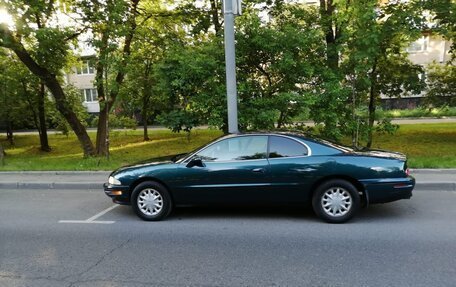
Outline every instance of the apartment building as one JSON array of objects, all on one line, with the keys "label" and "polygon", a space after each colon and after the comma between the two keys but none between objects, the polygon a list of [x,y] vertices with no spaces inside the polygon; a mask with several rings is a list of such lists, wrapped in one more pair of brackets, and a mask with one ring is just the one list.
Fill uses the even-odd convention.
[{"label": "apartment building", "polygon": [[95,76],[95,70],[93,61],[93,57],[82,57],[81,62],[81,66],[75,67],[72,70],[72,72],[66,75],[66,82],[76,87],[80,91],[81,95],[81,99],[84,105],[89,113],[98,113],[100,109],[98,101],[98,96],[96,88],[94,84]]}]

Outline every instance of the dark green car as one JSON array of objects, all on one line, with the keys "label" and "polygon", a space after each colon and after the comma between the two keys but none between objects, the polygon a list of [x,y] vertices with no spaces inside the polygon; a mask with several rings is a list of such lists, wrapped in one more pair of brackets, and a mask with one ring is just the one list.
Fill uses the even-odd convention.
[{"label": "dark green car", "polygon": [[304,205],[311,202],[316,215],[328,222],[340,223],[351,219],[361,206],[376,203],[383,203],[411,197],[416,180],[408,174],[406,158],[403,154],[376,150],[362,152],[340,145],[294,133],[253,133],[247,134],[230,135],[220,138],[189,154],[159,159],[151,162],[121,168],[113,172],[104,187],[106,194],[119,204],[131,204],[136,214],[144,220],[156,221],[165,218],[174,207],[183,205],[232,204],[293,204]]}]

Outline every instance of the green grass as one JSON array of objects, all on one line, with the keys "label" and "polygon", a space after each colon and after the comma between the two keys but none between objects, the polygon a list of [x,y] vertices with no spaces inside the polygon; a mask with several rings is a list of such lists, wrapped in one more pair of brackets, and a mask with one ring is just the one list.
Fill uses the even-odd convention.
[{"label": "green grass", "polygon": [[[376,111],[376,119],[391,118],[437,118],[452,117],[456,117],[456,107],[449,107],[433,108],[419,107],[412,109],[401,109],[387,110],[383,110],[379,108]],[[309,112],[307,109],[300,114],[296,116],[293,120],[297,122],[304,121],[310,121]],[[365,118],[367,118],[367,110],[363,110],[358,112],[358,116]]]},{"label": "green grass", "polygon": [[[176,134],[163,130],[154,130],[150,132],[151,141],[143,142],[142,131],[118,131],[112,132],[110,136],[111,152],[109,161],[105,158],[84,158],[79,143],[74,135],[67,137],[63,135],[49,135],[49,140],[52,150],[50,153],[43,152],[39,150],[39,139],[37,135],[21,135],[15,136],[15,146],[11,147],[3,138],[1,141],[7,154],[4,167],[0,166],[0,170],[111,170],[123,165],[129,164],[155,157],[176,154],[190,151],[208,142],[222,134],[220,131],[212,130],[194,130],[191,134],[190,141],[188,141],[185,133],[180,134]],[[96,133],[88,133],[94,141]]]},{"label": "green grass", "polygon": [[438,124],[419,124],[401,125],[398,131],[393,135],[383,135],[375,134],[373,141],[373,148],[378,148],[397,151],[404,153],[408,156],[408,161],[409,167],[416,168],[456,168],[456,123],[440,123]]},{"label": "green grass", "polygon": [[388,110],[378,111],[379,114],[381,114],[380,117],[393,118],[407,118],[411,117],[415,118],[426,117],[435,117],[439,118],[444,117],[452,117],[456,116],[456,107],[445,107],[441,108],[423,108],[407,109],[401,110],[395,109],[397,110]]},{"label": "green grass", "polygon": [[[142,131],[124,131],[111,133],[111,157],[109,161],[104,158],[83,158],[76,136],[50,135],[49,140],[53,149],[51,153],[47,153],[39,151],[39,140],[37,135],[19,135],[15,137],[15,147],[9,147],[4,138],[0,139],[6,149],[7,154],[4,167],[0,166],[0,170],[111,170],[124,165],[155,157],[180,153],[190,151],[204,144],[221,135],[221,131],[211,130],[196,130],[192,132],[190,141],[188,141],[185,134],[176,134],[163,130],[152,130],[151,135],[151,141],[146,142],[142,141]],[[392,135],[375,134],[373,148],[377,148],[404,152],[409,157],[409,166],[413,168],[456,168],[456,123],[440,123],[438,124],[416,124],[402,125],[396,134]],[[91,138],[95,138],[95,133],[90,133]]]}]

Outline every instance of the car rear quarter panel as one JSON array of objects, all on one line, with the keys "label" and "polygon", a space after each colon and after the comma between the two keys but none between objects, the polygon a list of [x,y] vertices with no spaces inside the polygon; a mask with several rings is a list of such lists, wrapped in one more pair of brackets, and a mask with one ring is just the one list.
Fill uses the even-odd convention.
[{"label": "car rear quarter panel", "polygon": [[356,179],[363,187],[366,196],[369,203],[381,203],[393,201],[400,199],[410,198],[415,184],[414,178],[406,175],[405,170],[405,161],[398,159],[381,158],[361,156],[338,156],[337,159],[336,169],[341,171],[345,174],[350,175]]},{"label": "car rear quarter panel", "polygon": [[398,178],[405,177],[404,167],[405,163],[404,161],[398,159],[380,158],[363,156],[349,155],[341,155],[332,157],[336,160],[336,171],[339,171],[351,176],[359,180],[366,179]]}]

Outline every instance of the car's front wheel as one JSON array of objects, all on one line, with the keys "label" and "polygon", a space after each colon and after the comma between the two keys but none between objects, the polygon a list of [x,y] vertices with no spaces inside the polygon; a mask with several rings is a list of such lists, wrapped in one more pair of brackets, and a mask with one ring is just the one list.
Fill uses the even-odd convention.
[{"label": "car's front wheel", "polygon": [[170,213],[172,206],[171,202],[171,198],[166,188],[161,184],[156,182],[149,181],[138,184],[134,189],[132,193],[131,200],[132,207],[134,211],[138,216],[144,220],[149,221],[158,221],[163,219]]},{"label": "car's front wheel", "polygon": [[313,208],[318,217],[330,223],[342,223],[351,219],[357,212],[360,206],[360,197],[356,188],[348,181],[338,179],[334,179],[325,182],[317,188],[313,196],[312,202]]}]

